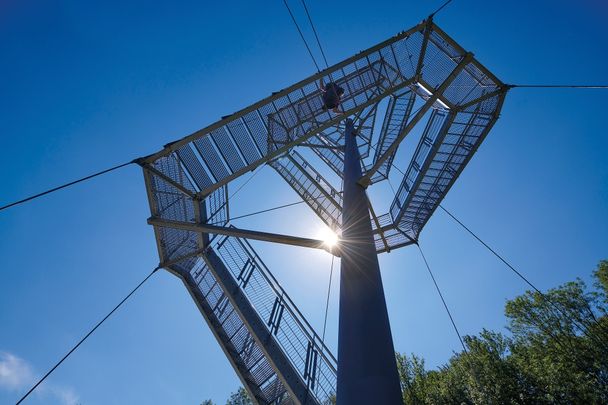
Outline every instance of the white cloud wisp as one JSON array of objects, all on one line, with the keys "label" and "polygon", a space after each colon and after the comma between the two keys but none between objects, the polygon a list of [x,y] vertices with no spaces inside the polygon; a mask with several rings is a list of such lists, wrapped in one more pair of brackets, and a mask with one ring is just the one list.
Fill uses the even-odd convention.
[{"label": "white cloud wisp", "polygon": [[[36,381],[36,374],[33,370],[32,366],[25,360],[9,352],[0,351],[0,389],[11,392],[22,392],[31,387]],[[35,391],[38,395],[55,397],[56,401],[65,405],[75,405],[79,403],[79,397],[73,389],[62,387],[48,383],[44,383]]]}]

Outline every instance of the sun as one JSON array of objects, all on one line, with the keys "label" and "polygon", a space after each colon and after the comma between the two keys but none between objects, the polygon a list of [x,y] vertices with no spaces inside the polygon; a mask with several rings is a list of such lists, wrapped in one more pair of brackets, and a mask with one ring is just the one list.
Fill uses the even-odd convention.
[{"label": "sun", "polygon": [[328,227],[324,227],[319,230],[317,234],[317,238],[323,241],[325,245],[329,248],[336,246],[339,241],[339,236],[333,231],[329,228]]}]

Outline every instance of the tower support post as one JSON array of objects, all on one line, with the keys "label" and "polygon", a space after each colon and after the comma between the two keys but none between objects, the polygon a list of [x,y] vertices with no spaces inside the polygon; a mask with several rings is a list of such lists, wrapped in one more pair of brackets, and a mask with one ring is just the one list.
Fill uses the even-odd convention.
[{"label": "tower support post", "polygon": [[391,332],[378,260],[373,236],[366,192],[357,181],[363,176],[353,123],[350,119],[346,121],[345,142],[343,208],[342,218],[340,292],[337,383],[337,405],[369,404],[394,405],[403,404]]}]

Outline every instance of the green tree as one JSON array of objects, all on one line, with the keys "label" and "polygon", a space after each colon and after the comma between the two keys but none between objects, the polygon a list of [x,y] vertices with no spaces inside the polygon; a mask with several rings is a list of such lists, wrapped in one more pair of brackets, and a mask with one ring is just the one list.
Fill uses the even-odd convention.
[{"label": "green tree", "polygon": [[[595,286],[598,291],[598,296],[603,300],[605,304],[608,304],[608,260],[602,260],[598,265],[597,269],[593,273],[595,280]],[[606,316],[606,307],[604,307],[603,315]]]},{"label": "green tree", "polygon": [[587,291],[584,281],[576,280],[550,290],[543,295],[537,292],[528,292],[506,303],[505,313],[509,321],[508,328],[512,335],[507,337],[500,333],[484,330],[477,336],[464,336],[467,352],[455,353],[447,364],[435,371],[426,371],[422,358],[397,354],[404,404],[608,404],[608,261],[602,261],[593,273],[595,290]]},{"label": "green tree", "polygon": [[240,387],[236,392],[232,393],[226,403],[226,405],[253,405],[253,403],[248,394],[246,390],[242,387]]},{"label": "green tree", "polygon": [[[426,370],[423,359],[415,355],[396,354],[404,405],[428,404],[432,405],[449,404],[608,404],[608,261],[602,260],[593,273],[594,288],[590,292],[581,279],[566,283],[543,294],[529,291],[506,303],[505,312],[508,322],[509,336],[483,329],[479,335],[462,337],[468,350],[453,355],[445,365],[436,370]],[[240,388],[227,401],[226,405],[248,405],[252,403],[244,389]],[[335,396],[328,401],[335,404]]]},{"label": "green tree", "polygon": [[511,346],[512,358],[525,378],[533,383],[537,401],[544,403],[606,403],[608,399],[606,389],[608,382],[608,335],[602,325],[605,321],[599,313],[601,308],[597,293],[586,293],[584,281],[577,280],[548,291],[545,297],[538,293],[529,292],[507,303],[506,314],[510,319],[509,329],[513,334],[514,340]]}]

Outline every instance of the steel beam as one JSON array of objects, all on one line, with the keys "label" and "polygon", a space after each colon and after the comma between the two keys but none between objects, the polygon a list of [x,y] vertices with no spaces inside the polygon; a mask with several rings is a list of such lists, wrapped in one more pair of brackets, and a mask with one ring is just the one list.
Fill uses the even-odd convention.
[{"label": "steel beam", "polygon": [[308,389],[304,382],[299,378],[298,374],[293,365],[286,356],[268,329],[266,324],[256,312],[242,290],[235,281],[230,272],[219,257],[213,250],[209,250],[203,257],[208,266],[222,286],[232,304],[246,324],[249,329],[267,358],[271,363],[273,367],[289,392],[292,399],[295,399],[297,404],[302,404],[319,405],[313,396],[308,394]]},{"label": "steel beam", "polygon": [[257,109],[262,106],[270,103],[308,84],[317,82],[321,78],[326,77],[348,65],[391,44],[408,37],[425,26],[427,22],[422,22],[417,25],[390,38],[362,52],[358,53],[327,69],[321,71],[303,80],[269,96],[239,111],[224,117],[220,120],[179,140],[169,143],[160,151],[145,157],[145,161],[150,163],[155,161],[159,158],[170,154],[178,149],[185,144],[193,141],[218,128],[223,126],[232,121],[244,116],[248,113]]},{"label": "steel beam", "polygon": [[201,293],[196,281],[190,273],[180,271],[167,267],[170,272],[180,278],[199,310],[209,327],[221,348],[250,396],[257,403],[259,403],[259,399],[264,397],[260,389],[250,382],[255,380],[249,372],[246,366],[238,358],[237,350],[232,343],[229,336],[227,336],[211,307],[209,306],[205,296]]},{"label": "steel beam", "polygon": [[[318,178],[314,178],[306,168],[302,166],[302,164],[291,155],[287,155],[287,157],[292,163],[304,176],[310,180],[312,184],[318,185],[317,189],[337,208],[341,210],[341,206],[331,194],[322,184],[323,183],[327,185],[333,189],[333,187],[320,173],[316,171],[312,165],[306,161],[304,157],[296,152],[293,152],[302,162],[314,172],[317,177]],[[336,195],[339,195],[339,191],[334,189]]]},{"label": "steel beam", "polygon": [[286,144],[275,151],[271,152],[252,163],[221,179],[198,193],[196,194],[202,199],[218,188],[243,175],[250,171],[255,170],[258,166],[268,162],[288,151],[288,150],[305,142],[313,136],[320,133],[324,130],[335,125],[345,118],[358,112],[405,87],[414,83],[414,79],[411,79],[373,97],[357,106],[343,112],[334,118],[326,122],[318,127],[311,130],[297,139]]},{"label": "steel beam", "polygon": [[341,248],[342,252],[340,282],[337,405],[380,404],[396,405],[403,404],[389,321],[373,234],[365,189],[357,183],[362,173],[357,144],[352,121],[347,119],[345,135],[345,146],[343,220]]},{"label": "steel beam", "polygon": [[[395,224],[399,225],[403,217],[409,206],[412,199],[415,195],[415,193],[424,178],[424,175],[427,171],[433,162],[432,158],[440,147],[444,139],[448,136],[449,130],[457,115],[457,112],[451,112],[443,123],[441,128],[422,166],[419,170],[416,180],[411,187],[411,190],[403,204],[399,203],[398,196],[395,196],[395,199],[402,207],[398,215],[394,220]],[[399,188],[400,189],[406,185],[403,182]],[[402,181],[406,182],[406,176]]]},{"label": "steel beam", "polygon": [[370,213],[371,216],[376,226],[376,232],[373,232],[379,234],[381,238],[387,252],[390,252],[390,247],[385,237],[384,232],[377,217],[373,208],[373,206],[367,197],[368,201],[368,206]]},{"label": "steel beam", "polygon": [[[159,212],[157,204],[156,197],[153,191],[153,183],[152,174],[148,171],[142,166],[142,170],[144,178],[150,211],[152,213],[157,213]],[[159,257],[161,263],[166,260],[163,253],[161,236],[155,227],[154,230],[155,240]]]},{"label": "steel beam", "polygon": [[336,148],[333,141],[325,136],[318,135],[312,138],[311,137],[311,142],[317,142],[317,145],[322,144],[328,148],[322,148],[319,150],[312,148],[312,151],[330,168],[331,168],[338,177],[342,178],[343,155],[344,146],[338,146],[339,149],[332,150],[331,148]]},{"label": "steel beam", "polygon": [[509,89],[508,87],[504,86],[503,86],[491,92],[489,92],[479,97],[464,104],[458,106],[456,110],[459,111],[463,111],[467,108],[471,106],[479,103],[485,100],[498,95],[502,93],[506,93]]},{"label": "steel beam", "polygon": [[369,186],[373,174],[380,169],[382,165],[398,147],[403,140],[439,98],[457,76],[473,58],[473,53],[466,53],[460,62],[434,93],[425,103],[418,112],[406,126],[397,138],[377,160],[373,167],[369,169],[365,175],[359,180],[359,184],[365,187]]},{"label": "steel beam", "polygon": [[257,231],[242,229],[231,227],[224,227],[205,224],[199,224],[188,222],[176,221],[157,218],[148,218],[148,224],[155,226],[166,227],[201,233],[226,235],[240,238],[251,239],[279,243],[296,246],[311,248],[322,249],[337,255],[337,251],[332,251],[322,240],[279,234]]},{"label": "steel beam", "polygon": [[170,267],[182,261],[193,257],[198,256],[204,253],[205,249],[200,248],[193,251],[192,252],[177,258],[162,262],[159,265],[160,268],[162,268],[170,270]]},{"label": "steel beam", "polygon": [[307,143],[302,143],[297,146],[315,148],[328,149],[336,151],[342,151],[342,147],[340,146],[321,145],[317,144]]},{"label": "steel beam", "polygon": [[[474,147],[465,158],[461,165],[462,168],[451,178],[437,202],[432,206],[430,211],[426,216],[422,223],[421,229],[426,222],[433,214],[445,196],[449,191],[455,182],[474,154],[498,119],[498,114],[494,113],[491,119],[480,136]],[[500,111],[504,102],[506,91],[504,91],[499,99],[496,111]],[[421,179],[431,163],[430,163],[421,170],[419,175]],[[410,195],[415,194],[418,185],[416,185],[411,188]],[[407,204],[404,203],[402,211],[405,212],[410,201],[406,201]],[[399,214],[399,220],[394,222],[398,226],[404,214]],[[429,155],[434,152],[430,151]],[[454,116],[457,114],[454,111]],[[396,228],[401,231],[399,227]],[[404,232],[403,234],[407,236]]]},{"label": "steel beam", "polygon": [[[438,26],[432,22],[432,28],[436,33],[439,36],[455,49],[459,53],[466,53],[465,49],[459,44],[449,35]],[[475,67],[478,69],[484,74],[492,81],[499,86],[503,86],[504,83],[500,80],[490,71],[486,67],[477,61],[475,60],[471,62],[475,65]]]},{"label": "steel beam", "polygon": [[417,78],[421,76],[422,70],[424,63],[424,59],[429,40],[430,34],[433,28],[432,17],[430,17],[424,21],[425,27],[423,40],[416,69],[415,76]]},{"label": "steel beam", "polygon": [[196,199],[196,194],[189,190],[179,183],[167,176],[163,173],[156,169],[152,165],[145,163],[141,163],[140,166],[145,170],[159,177],[166,182],[187,196],[193,199]]}]

